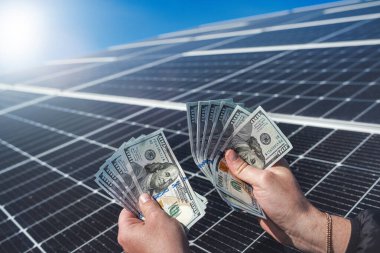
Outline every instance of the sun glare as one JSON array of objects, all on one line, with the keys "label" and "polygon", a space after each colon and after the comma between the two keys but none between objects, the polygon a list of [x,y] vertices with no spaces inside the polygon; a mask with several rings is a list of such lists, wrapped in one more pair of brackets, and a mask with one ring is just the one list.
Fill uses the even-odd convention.
[{"label": "sun glare", "polygon": [[29,6],[7,5],[0,6],[0,53],[1,61],[6,61],[10,64],[19,64],[23,65],[37,55],[37,52],[41,46],[42,26],[41,17],[36,9]]}]

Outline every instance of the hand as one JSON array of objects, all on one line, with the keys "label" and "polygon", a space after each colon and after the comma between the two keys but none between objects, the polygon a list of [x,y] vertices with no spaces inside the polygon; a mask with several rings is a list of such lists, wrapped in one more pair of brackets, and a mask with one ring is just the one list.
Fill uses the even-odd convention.
[{"label": "hand", "polygon": [[[253,186],[253,194],[257,201],[264,211],[268,218],[267,220],[259,219],[260,226],[275,239],[281,243],[294,246],[304,251],[315,252],[324,252],[326,249],[326,225],[327,223],[325,214],[320,211],[311,204],[305,197],[292,173],[289,169],[286,160],[283,159],[272,167],[263,170],[250,166],[243,160],[232,150],[228,150],[225,155],[225,158],[231,173],[236,177]],[[348,220],[333,215],[333,242],[334,252],[344,252],[348,243],[351,228]]]},{"label": "hand", "polygon": [[145,218],[145,222],[139,219],[129,211],[125,209],[122,210],[119,217],[118,243],[123,247],[124,252],[128,253],[149,253],[154,252],[177,253],[182,253],[189,252],[188,242],[182,225],[175,219],[168,216],[160,207],[156,201],[152,199],[149,195],[144,193],[140,196],[139,203],[139,207]]}]

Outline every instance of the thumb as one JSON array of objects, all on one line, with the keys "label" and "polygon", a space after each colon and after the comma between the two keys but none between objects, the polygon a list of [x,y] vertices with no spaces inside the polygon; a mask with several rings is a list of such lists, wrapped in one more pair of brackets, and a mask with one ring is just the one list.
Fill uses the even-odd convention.
[{"label": "thumb", "polygon": [[146,193],[144,193],[140,195],[139,200],[139,206],[142,213],[145,218],[145,221],[149,221],[150,220],[152,215],[156,215],[161,213],[163,214],[164,213],[159,205],[151,196]]},{"label": "thumb", "polygon": [[246,163],[234,150],[230,149],[225,153],[225,159],[227,163],[228,167],[232,174],[233,175],[239,179],[246,182],[247,183],[253,185],[257,185],[258,183],[258,178],[262,175],[263,171],[263,170],[254,167]]}]

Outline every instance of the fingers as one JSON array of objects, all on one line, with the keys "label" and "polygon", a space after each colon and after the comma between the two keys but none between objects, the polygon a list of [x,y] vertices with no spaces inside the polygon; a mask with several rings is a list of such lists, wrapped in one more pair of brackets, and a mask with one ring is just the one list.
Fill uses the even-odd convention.
[{"label": "fingers", "polygon": [[128,226],[135,224],[143,222],[137,218],[134,214],[126,209],[123,209],[120,213],[118,222],[119,228],[125,228],[130,227]]},{"label": "fingers", "polygon": [[124,247],[127,245],[128,240],[130,240],[131,234],[133,237],[133,233],[131,233],[132,228],[138,224],[143,224],[143,222],[136,217],[133,213],[125,209],[123,209],[120,213],[118,223],[118,243]]},{"label": "fingers", "polygon": [[262,175],[263,171],[248,164],[242,159],[239,156],[234,150],[230,149],[225,154],[225,158],[228,166],[232,174],[236,177],[252,185],[256,185],[258,182],[258,178]]},{"label": "fingers", "polygon": [[144,193],[140,196],[139,201],[139,206],[142,213],[145,218],[145,221],[148,222],[152,219],[156,218],[158,216],[156,215],[165,214],[159,205],[151,196],[146,193]]}]

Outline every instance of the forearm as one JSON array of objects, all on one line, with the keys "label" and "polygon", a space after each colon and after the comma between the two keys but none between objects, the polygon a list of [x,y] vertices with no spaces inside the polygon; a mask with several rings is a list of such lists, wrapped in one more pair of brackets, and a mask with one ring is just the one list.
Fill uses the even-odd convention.
[{"label": "forearm", "polygon": [[[326,247],[327,239],[327,219],[325,214],[312,206],[304,216],[300,217],[300,223],[295,225],[295,231],[289,233],[294,247],[306,252],[326,252],[327,246]],[[345,252],[347,248],[351,233],[351,224],[349,220],[344,218],[332,215],[332,244],[333,252],[336,253]]]}]

